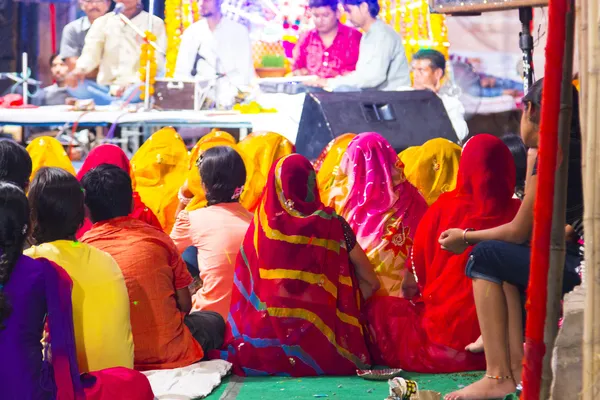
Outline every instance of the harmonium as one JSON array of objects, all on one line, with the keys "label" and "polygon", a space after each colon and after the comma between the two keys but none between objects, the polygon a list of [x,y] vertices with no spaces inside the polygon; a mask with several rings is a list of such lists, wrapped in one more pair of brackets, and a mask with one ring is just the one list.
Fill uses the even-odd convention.
[{"label": "harmonium", "polygon": [[528,7],[543,7],[548,5],[548,0],[429,0],[430,7],[434,12],[439,13],[459,15],[478,14],[483,12],[498,11]]},{"label": "harmonium", "polygon": [[184,79],[162,78],[157,78],[155,84],[155,108],[165,110],[201,110],[207,99],[209,91],[214,87],[215,81],[215,77],[210,78]]}]

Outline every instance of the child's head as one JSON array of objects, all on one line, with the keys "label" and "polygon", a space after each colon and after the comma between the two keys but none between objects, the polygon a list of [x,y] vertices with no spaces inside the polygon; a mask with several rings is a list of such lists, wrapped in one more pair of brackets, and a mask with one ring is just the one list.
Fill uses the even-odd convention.
[{"label": "child's head", "polygon": [[133,197],[132,182],[129,174],[122,169],[114,165],[106,164],[102,164],[97,167],[87,172],[82,178],[81,183],[85,191],[85,203],[89,211],[91,221],[94,223],[109,220],[115,218],[128,216],[132,212]]},{"label": "child's head", "polygon": [[84,192],[79,182],[71,173],[59,168],[43,168],[38,171],[31,184],[28,196],[31,212],[33,229],[32,238],[36,244],[40,244],[60,240],[73,240],[77,231],[83,222],[85,213],[84,208]]},{"label": "child's head", "polygon": [[23,146],[12,140],[8,139],[0,140],[0,181],[12,182],[23,190],[26,190],[29,183],[29,179],[32,171],[32,161],[30,156]]},{"label": "child's head", "polygon": [[246,169],[242,158],[233,148],[225,146],[218,146],[206,150],[200,157],[198,161],[198,166],[208,205],[213,205],[221,203],[237,202],[242,191],[246,178]]}]

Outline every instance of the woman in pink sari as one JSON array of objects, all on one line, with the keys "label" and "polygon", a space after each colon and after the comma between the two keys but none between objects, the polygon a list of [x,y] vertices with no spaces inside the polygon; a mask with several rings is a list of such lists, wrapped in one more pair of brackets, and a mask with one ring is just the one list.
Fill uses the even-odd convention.
[{"label": "woman in pink sari", "polygon": [[[118,167],[130,174],[130,162],[127,156],[121,148],[112,144],[103,144],[95,148],[90,152],[81,168],[77,174],[77,178],[79,182],[88,171],[103,164],[110,164]],[[134,188],[133,197],[134,203],[131,217],[145,222],[162,230],[161,224],[153,213],[142,201],[139,195],[135,190],[135,181],[132,180]],[[90,220],[86,217],[82,226],[77,233],[77,238],[82,237],[92,226]]]},{"label": "woman in pink sari", "polygon": [[368,255],[382,286],[376,295],[401,296],[401,286],[405,262],[410,250],[417,227],[428,207],[426,202],[415,187],[408,182],[403,172],[404,166],[391,146],[383,137],[376,133],[371,132],[358,135],[350,143],[331,186],[324,194],[324,203],[335,208],[336,212],[346,219],[356,234],[358,242]]}]

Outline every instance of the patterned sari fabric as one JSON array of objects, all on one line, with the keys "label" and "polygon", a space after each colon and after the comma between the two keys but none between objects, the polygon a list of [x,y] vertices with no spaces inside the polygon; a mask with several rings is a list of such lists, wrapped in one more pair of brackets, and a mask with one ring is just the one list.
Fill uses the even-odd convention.
[{"label": "patterned sari fabric", "polygon": [[75,171],[71,161],[63,147],[58,140],[52,137],[37,137],[26,148],[32,160],[32,173],[30,177],[31,182],[39,169],[43,167],[55,167],[63,169],[72,174],[75,175]]},{"label": "patterned sari fabric", "polygon": [[430,206],[438,199],[441,194],[455,189],[459,163],[461,155],[461,147],[446,139],[438,138],[429,141],[422,145],[409,148],[399,154],[399,157],[405,166],[405,173],[407,180],[418,189]]},{"label": "patterned sari fabric", "polygon": [[273,164],[279,159],[295,152],[295,146],[288,140],[284,137],[276,133],[269,132],[267,133],[255,133],[251,134],[242,140],[238,145],[240,150],[251,164],[247,170],[247,181],[245,193],[242,194],[241,201],[245,208],[252,212],[259,206],[260,199],[267,182],[269,172]]},{"label": "patterned sari fabric", "polygon": [[[130,163],[127,156],[120,147],[110,144],[104,144],[94,148],[90,152],[81,168],[77,174],[77,179],[81,181],[84,175],[92,169],[104,164],[110,164],[118,167],[130,174],[131,172]],[[141,200],[140,196],[135,190],[135,182],[132,178],[134,208],[131,215],[134,218],[145,222],[162,230],[162,226],[154,214]],[[92,228],[92,224],[90,220],[86,218],[83,225],[78,231],[76,237],[79,238]]]},{"label": "patterned sari fabric", "polygon": [[322,204],[316,185],[315,173],[309,161],[301,155],[294,154],[280,159],[271,170],[264,195],[248,231],[237,259],[231,305],[224,349],[219,356],[233,362],[236,374],[256,375],[312,376],[317,375],[351,375],[370,363],[360,311],[361,298],[353,268],[350,264],[341,223],[334,210]]},{"label": "patterned sari fabric", "polygon": [[347,149],[349,144],[356,135],[352,133],[346,133],[332,140],[321,153],[313,164],[314,167],[317,174],[317,184],[321,194],[325,194],[332,184],[341,160]]},{"label": "patterned sari fabric", "polygon": [[179,202],[177,194],[185,179],[187,174],[189,159],[185,144],[177,132],[172,128],[163,128],[151,136],[136,153],[131,161],[131,173],[136,183],[136,189],[142,200],[153,212],[158,219],[164,231],[169,234],[175,221],[176,213]]},{"label": "patterned sari fabric", "polygon": [[335,208],[338,214],[346,219],[356,234],[358,242],[365,251],[370,260],[381,283],[381,288],[376,294],[381,295],[400,296],[402,279],[405,261],[410,250],[417,227],[428,206],[415,187],[406,180],[403,171],[404,166],[389,143],[377,133],[362,133],[352,140],[344,156],[330,189],[325,192],[325,203]]},{"label": "patterned sari fabric", "polygon": [[[214,131],[205,136],[198,141],[192,150],[190,160],[190,165],[187,177],[188,189],[194,196],[186,208],[187,211],[192,211],[207,206],[207,201],[205,192],[202,184],[198,166],[198,160],[205,151],[211,148],[219,146],[225,146],[230,147],[237,151],[241,156],[247,169],[250,164],[241,152],[235,143],[235,139],[226,132]],[[241,202],[247,195],[247,184],[240,198]]]},{"label": "patterned sari fabric", "polygon": [[481,134],[471,139],[465,146],[459,168],[457,188],[453,191],[442,195],[423,217],[415,238],[411,262],[422,296],[420,301],[391,297],[377,297],[368,302],[366,310],[374,341],[372,353],[378,363],[413,371],[428,373],[445,373],[485,369],[485,359],[483,354],[473,354],[464,350],[465,346],[478,339],[480,332],[472,291],[472,281],[465,276],[465,268],[471,249],[457,255],[441,249],[438,240],[440,233],[449,228],[472,228],[478,230],[492,228],[511,221],[519,208],[520,202],[512,198],[516,174],[511,153],[501,140],[491,135]]}]

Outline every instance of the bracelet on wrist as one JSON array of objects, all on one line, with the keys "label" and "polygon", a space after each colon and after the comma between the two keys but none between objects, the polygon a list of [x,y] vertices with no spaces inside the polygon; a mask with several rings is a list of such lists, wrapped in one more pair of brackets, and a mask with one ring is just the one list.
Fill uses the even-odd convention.
[{"label": "bracelet on wrist", "polygon": [[464,230],[463,235],[463,240],[465,244],[470,245],[471,245],[467,239],[466,234],[467,236],[467,233],[475,230],[472,228],[468,228]]},{"label": "bracelet on wrist", "polygon": [[181,187],[180,190],[178,192],[178,199],[180,203],[184,205],[188,205],[192,199],[185,196],[181,190]]}]

